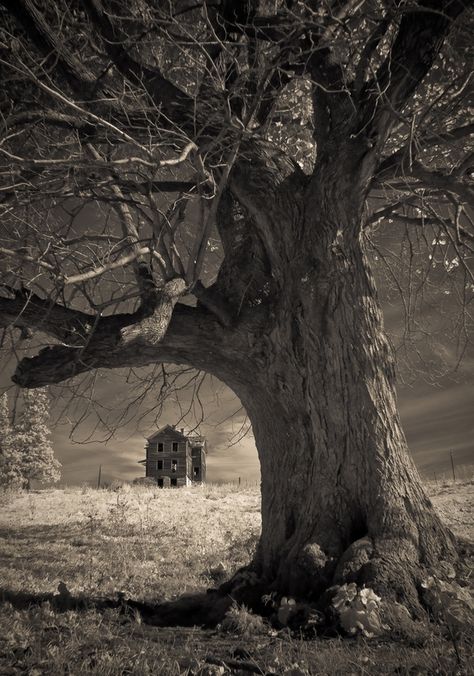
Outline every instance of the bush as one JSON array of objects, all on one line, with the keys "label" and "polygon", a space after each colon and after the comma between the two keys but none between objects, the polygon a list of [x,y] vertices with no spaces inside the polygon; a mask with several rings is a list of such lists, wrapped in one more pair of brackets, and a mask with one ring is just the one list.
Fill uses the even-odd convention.
[{"label": "bush", "polygon": [[139,477],[134,479],[133,478],[132,484],[135,486],[147,487],[151,488],[155,488],[157,487],[157,483],[155,479],[151,477]]}]

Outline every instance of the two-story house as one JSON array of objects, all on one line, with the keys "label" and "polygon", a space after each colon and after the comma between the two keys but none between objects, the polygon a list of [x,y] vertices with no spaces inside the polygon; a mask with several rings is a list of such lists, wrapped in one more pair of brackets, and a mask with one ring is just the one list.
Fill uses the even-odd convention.
[{"label": "two-story house", "polygon": [[146,477],[155,478],[159,487],[178,487],[190,485],[194,483],[203,483],[206,479],[206,440],[199,436],[188,436],[184,434],[184,428],[179,431],[172,426],[167,425],[147,439],[145,460],[139,461],[146,466]]}]

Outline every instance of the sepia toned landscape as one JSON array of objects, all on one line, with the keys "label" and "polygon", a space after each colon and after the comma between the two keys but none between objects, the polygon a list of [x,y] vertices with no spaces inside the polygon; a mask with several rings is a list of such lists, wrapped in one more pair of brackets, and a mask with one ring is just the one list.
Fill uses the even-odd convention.
[{"label": "sepia toned landscape", "polygon": [[472,670],[473,590],[472,480],[474,425],[474,157],[472,109],[474,3],[469,0],[0,0],[0,675],[165,674],[192,676],[293,676],[389,674],[466,675]]}]

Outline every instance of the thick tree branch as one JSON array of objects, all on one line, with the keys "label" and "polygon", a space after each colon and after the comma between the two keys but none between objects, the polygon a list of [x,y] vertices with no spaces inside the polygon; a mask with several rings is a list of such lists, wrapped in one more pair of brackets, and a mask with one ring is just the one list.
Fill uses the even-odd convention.
[{"label": "thick tree branch", "polygon": [[359,95],[364,85],[364,81],[369,69],[370,62],[377,48],[388,29],[394,17],[393,11],[386,12],[386,14],[378,24],[369,38],[359,58],[354,79],[354,90],[357,96]]},{"label": "thick tree branch", "polygon": [[[188,365],[214,374],[226,382],[236,377],[236,365],[242,350],[242,336],[235,332],[226,332],[213,316],[202,309],[176,304],[164,335],[159,337],[156,324],[151,316],[149,321],[130,323],[130,315],[103,317],[96,324],[94,332],[86,346],[71,347],[57,345],[44,349],[35,357],[23,359],[18,365],[13,380],[22,387],[32,388],[61,382],[77,375],[99,368],[139,367],[162,362]],[[167,291],[165,303],[171,301],[179,290],[178,286]],[[160,314],[161,320],[167,321],[167,312]],[[57,307],[53,312],[61,312]]]},{"label": "thick tree branch", "polygon": [[390,52],[374,78],[367,83],[361,92],[362,114],[360,118],[360,127],[365,130],[369,138],[377,136],[383,139],[394,117],[394,111],[401,111],[404,106],[430,69],[441,48],[442,44],[454,21],[466,8],[466,3],[461,0],[421,0],[417,6],[407,9],[401,19],[396,38]]},{"label": "thick tree branch", "polygon": [[408,179],[412,178],[419,182],[420,186],[431,188],[448,193],[454,193],[464,202],[468,204],[472,204],[474,200],[474,187],[467,182],[453,178],[450,174],[446,174],[435,170],[431,171],[425,168],[421,162],[415,161],[412,165],[411,171],[404,176]]},{"label": "thick tree branch", "polygon": [[373,213],[368,222],[368,226],[389,218],[404,224],[414,225],[421,228],[429,226],[443,226],[453,231],[459,238],[461,245],[468,241],[474,242],[474,234],[470,232],[465,228],[449,219],[432,216],[423,216],[419,217],[411,216],[401,213],[396,210],[396,205],[391,205]]},{"label": "thick tree branch", "polygon": [[[4,288],[11,297],[0,296],[0,326],[40,331],[55,339],[72,344],[85,340],[96,320],[95,316],[71,309],[56,303],[51,299],[43,299],[27,289],[13,289],[4,286]],[[116,321],[119,327],[123,322],[133,321],[133,315],[121,315]]]},{"label": "thick tree branch", "polygon": [[168,118],[175,122],[190,121],[194,110],[193,99],[162,75],[158,68],[150,68],[140,63],[133,58],[123,45],[125,37],[117,27],[113,24],[108,15],[101,0],[84,0],[84,5],[93,24],[98,30],[108,55],[119,72],[134,84],[145,89],[157,108],[163,110]]},{"label": "thick tree branch", "polygon": [[[143,303],[136,312],[102,317],[67,308],[50,300],[44,300],[26,290],[8,290],[13,297],[8,298],[0,297],[0,325],[17,328],[39,330],[60,341],[63,345],[50,347],[34,358],[25,360],[19,365],[14,381],[26,387],[38,387],[38,379],[48,378],[48,382],[56,382],[101,365],[98,361],[103,361],[105,366],[114,367],[113,360],[109,361],[110,351],[133,342],[136,350],[140,346],[155,347],[162,341],[166,333],[177,301],[185,291],[184,279],[175,279],[168,282],[160,289],[149,289],[147,303]],[[49,376],[40,371],[45,361],[52,367],[51,360],[56,360],[56,365]],[[36,372],[37,364],[41,368]]]}]

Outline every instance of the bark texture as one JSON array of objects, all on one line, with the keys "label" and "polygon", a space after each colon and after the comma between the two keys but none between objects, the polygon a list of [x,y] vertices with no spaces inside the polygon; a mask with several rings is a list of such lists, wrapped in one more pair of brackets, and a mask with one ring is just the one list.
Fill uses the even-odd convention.
[{"label": "bark texture", "polygon": [[353,581],[374,587],[385,596],[417,606],[416,584],[428,568],[440,560],[456,558],[453,538],[440,522],[424,492],[408,451],[396,408],[393,360],[383,329],[372,280],[359,245],[354,243],[352,251],[329,253],[328,266],[335,266],[333,280],[310,279],[307,271],[298,271],[301,294],[297,302],[293,294],[269,335],[258,346],[258,355],[253,365],[254,385],[241,395],[253,425],[262,468],[262,536],[256,560],[257,569],[281,591],[299,596],[317,596],[330,585]]},{"label": "bark texture", "polygon": [[396,405],[394,358],[384,330],[374,282],[365,254],[361,232],[364,165],[357,156],[357,147],[344,154],[341,148],[336,162],[323,158],[314,182],[306,186],[303,199],[306,209],[291,209],[291,199],[299,193],[293,189],[282,201],[272,199],[279,214],[278,231],[288,233],[297,228],[302,236],[285,249],[288,259],[277,259],[283,281],[266,333],[255,338],[244,366],[250,385],[234,383],[252,422],[262,470],[262,536],[255,562],[256,570],[280,592],[315,598],[330,585],[353,581],[373,587],[385,596],[419,609],[417,587],[423,574],[440,560],[457,558],[453,536],[441,523],[423,489],[418,473],[409,455]]}]

